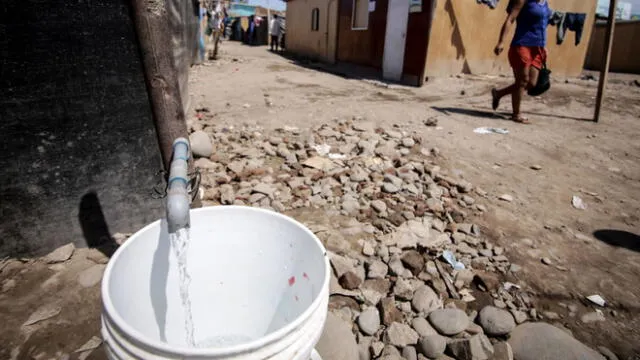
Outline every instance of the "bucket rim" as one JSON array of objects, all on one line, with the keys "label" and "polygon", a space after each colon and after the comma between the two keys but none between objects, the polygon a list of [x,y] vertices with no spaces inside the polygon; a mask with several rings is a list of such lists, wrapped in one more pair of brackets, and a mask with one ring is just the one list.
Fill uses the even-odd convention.
[{"label": "bucket rim", "polygon": [[307,227],[293,218],[270,210],[245,206],[231,205],[221,205],[199,208],[190,210],[191,213],[204,212],[212,212],[232,210],[238,210],[249,211],[277,217],[302,229],[306,234],[310,236],[323,253],[325,269],[323,283],[317,295],[308,308],[285,326],[258,339],[245,343],[222,348],[195,348],[178,345],[172,346],[164,342],[152,339],[132,327],[122,318],[111,300],[109,293],[109,287],[112,270],[119,257],[141,233],[148,231],[155,226],[161,226],[162,218],[150,223],[137,231],[122,245],[115,252],[108,263],[105,269],[101,286],[102,303],[108,319],[112,321],[114,325],[136,341],[147,347],[169,354],[181,356],[225,356],[242,354],[259,349],[280,339],[299,328],[318,308],[322,304],[323,296],[329,289],[331,267],[329,261],[327,250],[317,236]]}]

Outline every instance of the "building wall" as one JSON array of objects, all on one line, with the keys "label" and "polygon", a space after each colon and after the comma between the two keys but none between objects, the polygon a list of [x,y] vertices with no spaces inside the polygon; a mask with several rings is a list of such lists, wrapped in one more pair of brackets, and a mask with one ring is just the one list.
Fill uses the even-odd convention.
[{"label": "building wall", "polygon": [[[610,66],[610,71],[640,74],[640,21],[631,21],[629,22],[618,22],[615,27]],[[592,70],[601,70],[605,43],[606,29],[606,23],[599,23],[594,26],[594,30],[588,50],[585,68]]]},{"label": "building wall", "polygon": [[[325,61],[331,63],[335,62],[337,23],[337,0],[294,0],[287,3],[286,34],[287,51],[304,56]],[[319,9],[319,27],[317,31],[312,31],[312,11],[315,7]]]},{"label": "building wall", "polygon": [[381,69],[383,60],[388,0],[377,0],[375,11],[369,13],[369,22],[367,30],[353,30],[352,26],[353,0],[338,0],[340,3],[339,9],[338,30],[338,39],[337,60],[365,66],[373,67],[377,69]]},{"label": "building wall", "polygon": [[[507,17],[506,8],[508,1],[500,1],[497,8],[493,9],[470,0],[436,0],[435,10],[426,62],[426,76],[445,76],[464,72],[476,74],[494,74],[511,72],[507,57],[507,50],[498,58],[492,53],[498,39],[501,27]],[[595,17],[596,0],[549,0],[551,7],[556,10],[566,12],[587,13],[587,18],[581,43],[575,47],[575,32],[569,32],[562,45],[556,45],[557,28],[553,25],[548,28],[548,48],[549,54],[548,65],[554,75],[567,76],[578,76],[582,71]],[[507,38],[509,42],[513,34],[509,34]]]},{"label": "building wall", "polygon": [[412,85],[421,86],[424,82],[425,61],[429,40],[430,27],[432,15],[432,4],[434,0],[423,0],[422,5],[422,11],[409,14],[407,29],[407,34],[405,48],[405,53],[403,71],[403,82]]},{"label": "building wall", "polygon": [[128,0],[67,1],[63,7],[58,1],[26,0],[3,0],[0,6],[0,75],[0,214],[0,257],[45,253],[62,244],[73,242],[79,246],[93,246],[109,240],[109,236],[117,232],[134,232],[163,215],[163,201],[152,198],[152,189],[159,179],[156,174],[161,168],[161,159]]}]

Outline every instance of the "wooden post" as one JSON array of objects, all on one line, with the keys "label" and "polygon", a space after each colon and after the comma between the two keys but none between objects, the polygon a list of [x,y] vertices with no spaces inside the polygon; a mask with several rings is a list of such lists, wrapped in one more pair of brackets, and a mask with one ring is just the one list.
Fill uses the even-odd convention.
[{"label": "wooden post", "polygon": [[169,20],[167,15],[164,1],[146,0],[132,0],[132,7],[134,14],[134,21],[138,38],[145,75],[145,80],[153,115],[156,131],[161,152],[165,171],[169,170],[172,153],[172,146],[175,139],[181,137],[188,138],[187,128],[184,111],[182,104],[173,52],[169,26]]},{"label": "wooden post", "polygon": [[611,0],[610,3],[608,17],[607,29],[605,37],[605,50],[603,54],[603,59],[601,63],[602,68],[600,74],[594,119],[595,122],[599,122],[603,103],[605,96],[605,89],[607,81],[611,57],[616,18],[617,0]]},{"label": "wooden post", "polygon": [[[177,69],[175,65],[173,47],[165,1],[151,0],[132,0],[132,9],[143,65],[146,85],[163,162],[167,178],[173,151],[173,141],[180,137],[188,138],[188,133],[183,105],[182,104]],[[197,195],[190,206],[195,207],[201,207],[200,200]],[[193,172],[193,161],[189,160],[189,172]]]}]

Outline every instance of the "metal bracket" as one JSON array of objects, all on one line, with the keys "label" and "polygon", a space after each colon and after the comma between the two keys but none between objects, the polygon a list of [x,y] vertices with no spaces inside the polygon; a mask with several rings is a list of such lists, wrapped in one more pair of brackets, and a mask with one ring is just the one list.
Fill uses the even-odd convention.
[{"label": "metal bracket", "polygon": [[[161,175],[160,179],[157,184],[153,187],[151,196],[155,199],[164,199],[167,195],[167,172],[164,170],[159,170],[155,175],[157,178]],[[199,168],[195,168],[195,170],[187,175],[189,176],[188,184],[188,192],[191,196],[191,201],[193,202],[198,194],[201,181],[201,173]]]}]

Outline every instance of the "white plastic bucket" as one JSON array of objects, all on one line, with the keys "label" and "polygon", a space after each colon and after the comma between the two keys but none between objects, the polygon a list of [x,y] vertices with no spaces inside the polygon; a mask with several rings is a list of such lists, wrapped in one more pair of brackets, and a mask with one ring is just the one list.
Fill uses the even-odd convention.
[{"label": "white plastic bucket", "polygon": [[188,251],[187,269],[191,279],[189,291],[191,301],[196,343],[214,339],[244,339],[238,343],[216,348],[189,347],[186,342],[184,312],[179,293],[177,262],[169,241],[165,221],[156,221],[134,234],[113,256],[106,268],[102,284],[103,313],[102,318],[102,333],[109,359],[291,359],[308,360],[322,332],[328,308],[330,268],[324,247],[315,235],[295,220],[270,211],[247,207],[219,206],[191,210],[191,238]]}]

